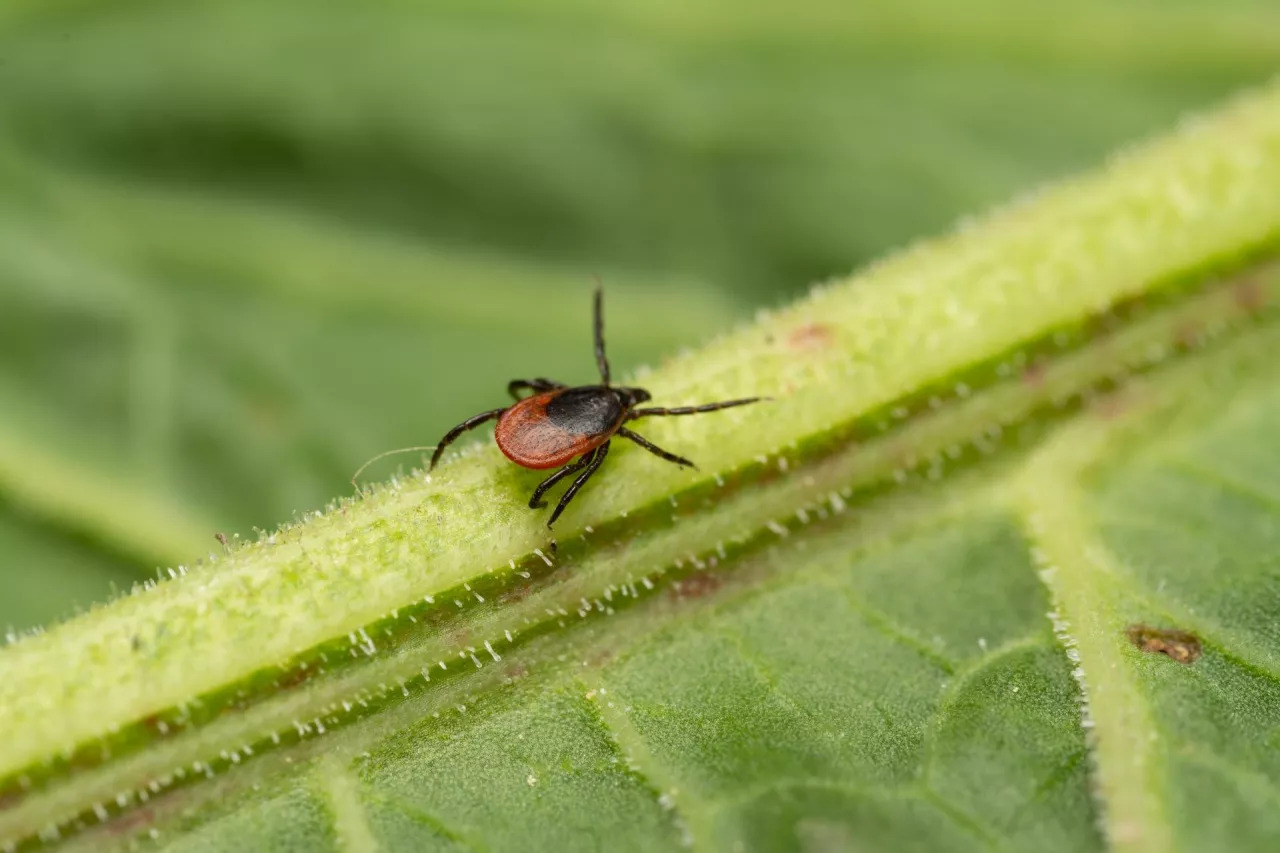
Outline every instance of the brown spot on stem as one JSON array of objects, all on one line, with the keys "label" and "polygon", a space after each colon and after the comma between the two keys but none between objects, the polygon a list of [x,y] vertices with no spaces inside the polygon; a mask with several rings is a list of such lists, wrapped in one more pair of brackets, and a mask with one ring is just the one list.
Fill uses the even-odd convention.
[{"label": "brown spot on stem", "polygon": [[501,604],[508,604],[525,600],[534,590],[533,584],[523,584],[511,588],[505,591],[498,596],[498,602]]},{"label": "brown spot on stem", "polygon": [[1105,420],[1113,420],[1123,415],[1132,406],[1128,395],[1122,392],[1115,392],[1100,396],[1092,403],[1091,408],[1097,415]]},{"label": "brown spot on stem", "polygon": [[1177,329],[1175,333],[1175,341],[1178,347],[1184,350],[1193,349],[1202,342],[1204,335],[1203,325],[1199,322],[1184,322]]},{"label": "brown spot on stem", "polygon": [[1264,307],[1266,300],[1266,293],[1260,282],[1255,278],[1247,278],[1236,285],[1233,290],[1234,299],[1238,307],[1249,313],[1253,313]]},{"label": "brown spot on stem", "polygon": [[834,340],[834,333],[830,327],[819,323],[811,323],[797,329],[788,336],[788,345],[791,349],[803,351],[828,348]]},{"label": "brown spot on stem", "polygon": [[175,730],[166,723],[162,729],[162,716],[159,714],[152,714],[145,717],[141,720],[142,725],[151,731],[156,737],[164,737],[173,732]]},{"label": "brown spot on stem", "polygon": [[694,599],[701,598],[714,593],[724,585],[725,581],[724,577],[716,572],[700,572],[691,575],[681,580],[673,582],[669,588],[669,595],[673,600]]},{"label": "brown spot on stem", "polygon": [[1095,342],[1109,338],[1123,326],[1125,321],[1113,311],[1107,311],[1085,320],[1084,329],[1085,337]]},{"label": "brown spot on stem", "polygon": [[105,829],[108,835],[119,836],[133,833],[150,826],[155,821],[155,811],[151,808],[139,808],[134,811],[122,814],[108,824]]},{"label": "brown spot on stem", "polygon": [[295,667],[281,675],[276,682],[276,687],[281,690],[289,690],[297,687],[307,682],[311,678],[312,670],[300,667]]},{"label": "brown spot on stem", "polygon": [[1047,367],[1047,364],[1045,360],[1037,358],[1033,363],[1025,367],[1021,374],[1021,379],[1024,384],[1033,388],[1038,388],[1043,382]]},{"label": "brown spot on stem", "polygon": [[1195,634],[1177,629],[1162,629],[1140,624],[1128,626],[1126,633],[1130,641],[1142,651],[1155,654],[1163,654],[1180,663],[1189,665],[1195,662],[1202,654],[1201,641]]},{"label": "brown spot on stem", "polygon": [[0,790],[0,813],[18,804],[24,797],[24,792],[19,787],[15,786],[4,790]]}]

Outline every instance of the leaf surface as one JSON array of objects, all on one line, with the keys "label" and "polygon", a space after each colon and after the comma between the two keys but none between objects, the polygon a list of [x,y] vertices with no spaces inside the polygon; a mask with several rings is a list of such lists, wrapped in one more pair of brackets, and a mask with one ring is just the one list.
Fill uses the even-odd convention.
[{"label": "leaf surface", "polygon": [[[0,651],[0,847],[358,850],[654,849],[1123,850],[1267,849],[1277,828],[1276,510],[1280,267],[1280,92],[1273,84],[1068,182],[916,247],[635,376],[665,404],[765,393],[773,402],[703,417],[644,423],[644,434],[697,460],[698,472],[678,471],[627,445],[551,535],[523,504],[538,475],[510,467],[489,444],[469,444],[429,477],[417,469],[164,575],[165,580]],[[421,358],[447,364],[484,329],[507,340],[534,324],[550,369],[583,370],[580,287],[550,282],[578,262],[548,228],[536,246],[546,266],[507,285],[505,264],[472,250],[468,218],[525,234],[528,219],[586,219],[583,199],[556,196],[557,178],[513,159],[509,172],[548,182],[525,197],[557,202],[490,219],[480,198],[451,233],[434,214],[403,219],[329,183],[319,189],[333,219],[297,218],[292,188],[237,187],[219,199],[129,151],[164,149],[143,121],[86,126],[78,143],[69,118],[104,94],[134,119],[170,108],[217,66],[212,54],[173,48],[189,19],[140,3],[133,25],[152,27],[172,75],[130,74],[132,37],[106,17],[86,23],[64,76],[46,75],[57,29],[13,11],[5,107],[16,122],[0,170],[13,192],[0,202],[10,363],[75,338],[59,357],[1,377],[0,478],[42,518],[86,535],[86,557],[23,521],[0,531],[41,566],[97,561],[106,580],[140,557],[160,563],[233,519],[298,504],[382,436],[363,422],[388,397],[402,429],[414,428]],[[352,137],[315,131],[328,114],[303,79],[273,107],[252,104],[252,70],[284,61],[253,41],[284,13],[204,10],[211,31],[240,32],[251,50],[223,92],[242,135],[274,118],[285,140],[321,140],[315,161],[365,174],[383,153]],[[630,362],[725,325],[743,306],[709,287],[691,289],[659,264],[610,292],[610,335]],[[514,313],[500,329],[477,304],[515,301],[534,282],[546,293],[537,325]],[[488,391],[432,373],[430,395],[489,406]],[[1179,12],[1168,23],[1198,62],[1214,62],[1214,46]],[[431,234],[449,249],[429,251],[360,227],[387,224]],[[844,230],[818,216],[761,206],[823,241]],[[674,54],[699,47],[698,19],[649,16],[643,27],[683,27]],[[535,160],[573,135],[568,121],[522,147]],[[416,321],[444,317],[458,330],[419,345]],[[748,14],[731,35],[749,45],[770,27]],[[1157,67],[1169,59],[1151,47],[1114,63]],[[1010,51],[994,16],[976,16],[978,32]],[[460,124],[452,157],[489,132]],[[323,386],[296,371],[299,354],[319,360]],[[354,77],[355,101],[376,115],[380,106]],[[389,365],[374,381],[349,352]],[[408,121],[390,137],[422,141],[423,125]],[[217,473],[241,465],[250,496]],[[105,57],[121,64],[117,77],[88,76]],[[420,33],[386,53],[418,56]],[[662,69],[646,66],[636,79],[661,88]],[[199,482],[161,500],[158,483]],[[831,29],[836,52],[857,30]]]}]

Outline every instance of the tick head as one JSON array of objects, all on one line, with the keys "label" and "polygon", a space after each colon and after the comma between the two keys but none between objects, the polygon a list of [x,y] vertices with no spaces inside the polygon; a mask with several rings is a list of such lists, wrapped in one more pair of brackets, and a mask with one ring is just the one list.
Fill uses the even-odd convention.
[{"label": "tick head", "polygon": [[647,390],[640,388],[617,388],[616,391],[624,405],[629,408],[648,401],[652,398],[650,394]]}]

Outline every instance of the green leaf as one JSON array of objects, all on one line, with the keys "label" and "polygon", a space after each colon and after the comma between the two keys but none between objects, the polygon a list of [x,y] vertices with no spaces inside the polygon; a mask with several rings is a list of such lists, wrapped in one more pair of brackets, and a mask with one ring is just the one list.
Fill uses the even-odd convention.
[{"label": "green leaf", "polygon": [[[749,307],[861,262],[1105,151],[1274,70],[1278,31],[1268,2],[1159,5],[1093,0],[1044,9],[1000,0],[786,4],[432,3],[213,2],[12,3],[0,9],[0,621],[30,627],[169,565],[175,578],[0,650],[0,848],[419,849],[1271,849],[1277,834],[1275,423],[1277,104],[1274,88],[1086,177],[899,257],[640,377],[672,403],[768,389],[777,404],[653,426],[653,436],[703,465],[695,476],[620,446],[550,542],[524,500],[538,477],[508,467],[490,447],[316,513],[360,460],[386,447],[429,441],[464,413],[491,407],[514,366],[588,382],[586,281],[604,275],[615,366],[650,362],[745,318]],[[268,526],[292,513],[295,523],[224,555],[210,534]]]},{"label": "green leaf", "polygon": [[105,849],[151,838],[172,849],[668,849],[687,844],[702,849],[1258,849],[1275,834],[1276,748],[1276,463],[1269,444],[1280,410],[1273,365],[1280,350],[1280,87],[1271,86],[1077,179],[891,259],[640,376],[657,400],[681,402],[765,392],[773,402],[703,417],[645,423],[645,434],[698,460],[699,471],[681,471],[624,446],[551,535],[523,501],[539,475],[513,467],[486,443],[453,455],[430,477],[419,470],[300,518],[276,532],[5,649],[0,657],[0,844]]}]

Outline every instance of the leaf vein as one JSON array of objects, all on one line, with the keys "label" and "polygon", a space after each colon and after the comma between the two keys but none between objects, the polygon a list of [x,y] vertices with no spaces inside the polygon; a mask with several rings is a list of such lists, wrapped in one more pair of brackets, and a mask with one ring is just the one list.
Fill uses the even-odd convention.
[{"label": "leaf vein", "polygon": [[1199,481],[1206,485],[1214,486],[1246,499],[1280,516],[1280,499],[1211,467],[1205,466],[1183,456],[1170,455],[1162,458],[1162,462],[1171,468]]},{"label": "leaf vein", "polygon": [[361,784],[349,773],[349,769],[338,758],[328,757],[320,762],[317,772],[325,795],[332,810],[333,826],[340,847],[350,853],[378,853],[380,847],[366,819],[359,789]]},{"label": "leaf vein", "polygon": [[[698,816],[708,812],[704,802],[696,801],[667,773],[629,717],[627,710],[618,708],[618,704],[601,696],[602,701],[584,702],[588,713],[600,728],[623,768],[650,793],[657,805],[670,817],[673,827],[682,838],[683,848],[694,851],[717,849],[712,842],[711,823]],[[589,683],[580,677],[574,681],[589,695],[598,695],[602,685]]]},{"label": "leaf vein", "polygon": [[1000,662],[1005,658],[1045,643],[1045,637],[1042,633],[1036,632],[1004,643],[990,650],[959,670],[945,685],[925,727],[926,737],[921,780],[926,787],[930,786],[936,758],[935,754],[936,738],[943,725],[945,715],[949,713],[961,691],[985,669]]},{"label": "leaf vein", "polygon": [[446,839],[477,853],[487,853],[488,847],[482,843],[457,830],[451,828],[441,819],[397,797],[391,796],[372,790],[366,790],[365,795],[367,799],[396,810],[412,821],[431,830]]}]

